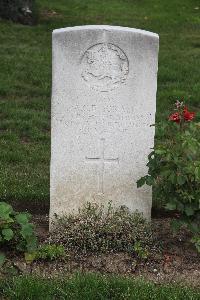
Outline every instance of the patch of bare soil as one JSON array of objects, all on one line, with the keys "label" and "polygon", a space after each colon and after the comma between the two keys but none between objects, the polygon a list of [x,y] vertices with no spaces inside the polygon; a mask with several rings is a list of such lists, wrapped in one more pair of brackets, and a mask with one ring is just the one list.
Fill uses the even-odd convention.
[{"label": "patch of bare soil", "polygon": [[53,10],[46,9],[44,10],[40,13],[40,18],[46,20],[46,19],[55,18],[55,17],[58,18],[63,16],[59,13]]},{"label": "patch of bare soil", "polygon": [[[157,283],[162,283],[179,282],[193,286],[200,287],[200,257],[193,245],[189,242],[190,238],[189,234],[184,230],[173,236],[170,226],[171,218],[156,218],[152,220],[152,224],[156,238],[160,243],[160,249],[156,249],[151,253],[147,260],[142,260],[135,256],[125,253],[91,254],[93,255],[75,257],[72,253],[68,253],[68,256],[64,259],[50,262],[48,261],[37,261],[30,264],[25,264],[23,257],[12,257],[13,264],[18,271],[18,273],[33,274],[47,277],[51,277],[68,275],[76,271],[82,271],[99,272],[105,274],[117,274],[135,277],[142,277]],[[37,232],[40,242],[44,242],[48,235],[48,216],[34,216],[34,223],[36,224]]]}]

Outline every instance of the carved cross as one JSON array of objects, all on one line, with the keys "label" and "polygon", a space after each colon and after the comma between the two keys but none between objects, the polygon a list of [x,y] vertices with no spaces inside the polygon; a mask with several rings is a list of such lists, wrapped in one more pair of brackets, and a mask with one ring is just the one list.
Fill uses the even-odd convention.
[{"label": "carved cross", "polygon": [[105,158],[105,140],[103,137],[101,140],[100,138],[101,146],[101,155],[98,157],[86,157],[86,161],[89,162],[95,162],[99,164],[99,169],[98,184],[98,188],[100,193],[104,193],[104,172],[105,164],[108,163],[119,163],[119,158]]}]

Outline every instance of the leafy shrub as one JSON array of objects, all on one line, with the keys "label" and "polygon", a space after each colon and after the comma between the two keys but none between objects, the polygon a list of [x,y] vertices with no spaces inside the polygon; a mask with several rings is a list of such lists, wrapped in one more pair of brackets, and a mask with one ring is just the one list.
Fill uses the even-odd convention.
[{"label": "leafy shrub", "polygon": [[63,245],[59,245],[51,244],[53,245],[44,244],[46,245],[41,245],[38,249],[36,253],[35,259],[50,260],[55,260],[59,258],[62,258],[66,256],[65,249]]},{"label": "leafy shrub", "polygon": [[122,207],[116,210],[113,209],[111,204],[107,210],[103,206],[99,206],[95,204],[87,203],[79,212],[79,214],[75,215],[65,216],[56,220],[53,226],[54,229],[50,237],[49,242],[62,244],[67,250],[76,253],[87,254],[85,253],[97,252],[118,251],[133,252],[135,243],[140,241],[140,246],[149,249],[153,242],[151,228],[150,224],[138,213],[131,213],[126,207]]},{"label": "leafy shrub", "polygon": [[0,0],[0,17],[7,19],[27,25],[33,25],[37,23],[38,17],[38,13],[36,5],[35,0]]},{"label": "leafy shrub", "polygon": [[164,200],[166,204],[165,207],[169,210],[177,210],[180,214],[180,218],[172,223],[177,229],[182,225],[186,225],[195,235],[199,235],[200,227],[200,124],[192,122],[195,116],[195,113],[189,111],[182,102],[176,101],[176,112],[170,115],[168,122],[164,122],[158,125],[157,131],[159,136],[158,141],[154,149],[148,156],[149,160],[147,166],[149,167],[148,174],[137,181],[138,188],[139,187],[145,184],[153,186],[156,191],[156,195],[161,202]]},{"label": "leafy shrub", "polygon": [[[0,247],[5,249],[9,247],[10,248],[19,251],[30,253],[36,250],[37,246],[37,239],[34,232],[34,226],[29,223],[31,216],[27,213],[19,213],[14,211],[12,207],[8,204],[4,202],[0,202]],[[0,264],[2,264],[5,258],[3,253],[1,253],[0,258]]]}]

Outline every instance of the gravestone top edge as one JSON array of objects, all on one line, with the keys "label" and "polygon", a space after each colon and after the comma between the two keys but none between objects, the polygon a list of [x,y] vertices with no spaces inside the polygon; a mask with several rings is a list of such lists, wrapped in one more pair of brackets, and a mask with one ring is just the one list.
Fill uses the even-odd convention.
[{"label": "gravestone top edge", "polygon": [[53,30],[53,35],[57,34],[70,32],[82,30],[105,30],[110,31],[108,30],[117,31],[130,32],[145,35],[154,38],[159,39],[159,35],[156,33],[155,33],[148,31],[134,28],[118,26],[104,25],[84,25],[82,26],[78,26],[62,28]]}]

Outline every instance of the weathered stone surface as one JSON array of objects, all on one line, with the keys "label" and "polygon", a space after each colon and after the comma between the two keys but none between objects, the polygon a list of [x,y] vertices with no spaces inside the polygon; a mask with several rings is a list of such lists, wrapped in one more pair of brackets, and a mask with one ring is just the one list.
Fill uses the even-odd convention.
[{"label": "weathered stone surface", "polygon": [[55,213],[60,215],[77,211],[80,206],[87,201],[107,204],[110,200],[115,205],[126,205],[133,211],[137,209],[144,213],[145,217],[150,218],[152,198],[151,188],[146,186],[137,190],[136,181],[146,173],[147,156],[154,143],[154,127],[149,126],[154,123],[156,104],[157,74],[158,35],[153,33],[135,29],[111,26],[81,26],[77,27],[54,30],[53,35],[53,77],[52,100],[52,141],[51,164],[51,198],[50,217],[52,218]]}]

